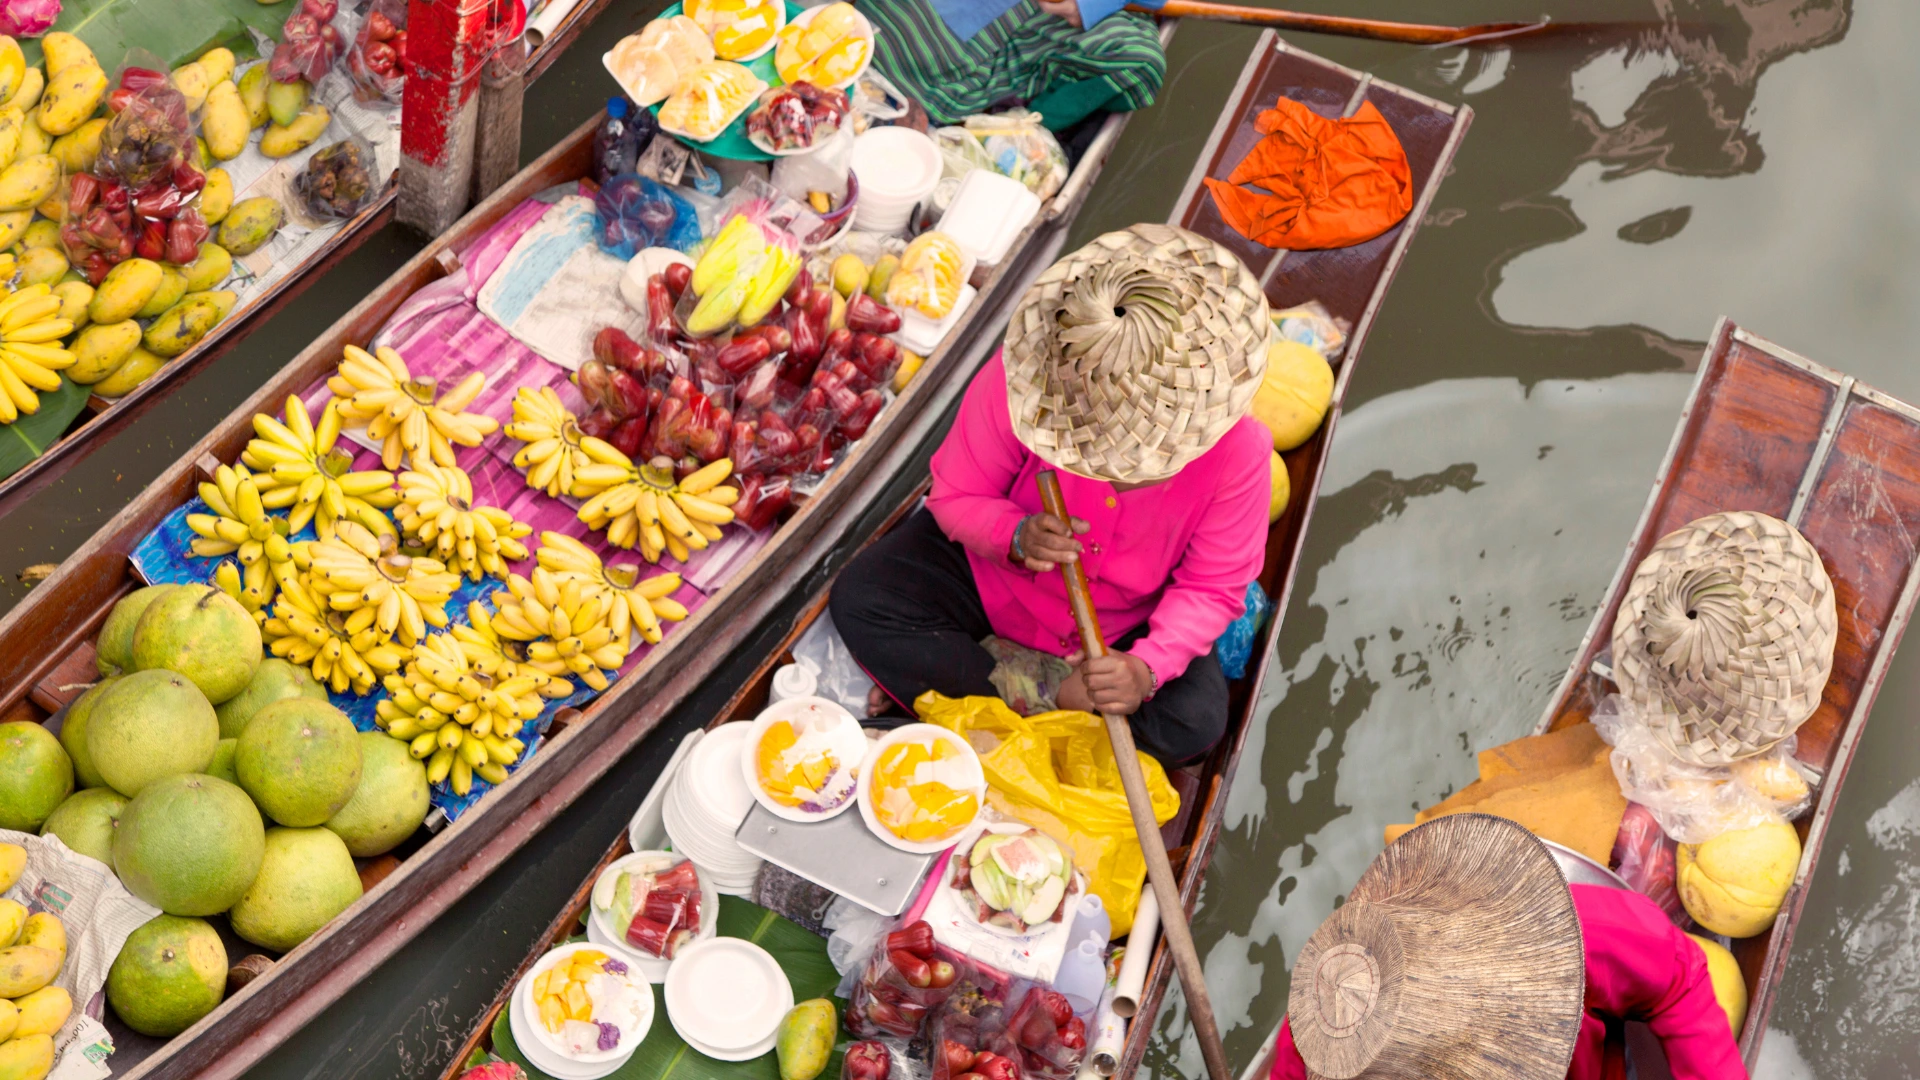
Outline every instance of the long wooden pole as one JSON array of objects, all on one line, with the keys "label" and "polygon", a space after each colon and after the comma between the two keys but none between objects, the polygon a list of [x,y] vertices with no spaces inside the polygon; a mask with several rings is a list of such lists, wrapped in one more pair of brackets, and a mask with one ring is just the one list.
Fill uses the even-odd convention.
[{"label": "long wooden pole", "polygon": [[[1102,714],[1160,912],[1162,928],[1182,985],[1189,1014],[1211,1080],[1232,1080],[1197,951],[1169,859],[1153,809],[1126,716]],[[1086,656],[1093,658],[1107,655],[1083,566],[1077,562],[1059,564]],[[1063,521],[1071,521],[1056,474],[1050,470],[1037,474],[1042,503],[1048,512]]]},{"label": "long wooden pole", "polygon": [[1212,2],[1208,0],[1168,0],[1158,9],[1130,3],[1125,10],[1169,18],[1188,18],[1239,23],[1299,31],[1416,44],[1445,44],[1507,37],[1544,29],[1549,22],[1500,22],[1461,27],[1419,24],[1314,14]]}]

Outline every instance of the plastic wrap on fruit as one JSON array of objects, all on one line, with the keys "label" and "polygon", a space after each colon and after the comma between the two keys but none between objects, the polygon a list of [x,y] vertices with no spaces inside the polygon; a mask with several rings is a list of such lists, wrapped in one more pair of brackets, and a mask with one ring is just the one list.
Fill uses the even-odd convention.
[{"label": "plastic wrap on fruit", "polygon": [[861,372],[867,386],[883,386],[891,379],[901,360],[900,351],[896,343],[890,339],[864,332],[855,332],[847,356]]},{"label": "plastic wrap on fruit", "polygon": [[901,316],[864,293],[855,293],[847,303],[846,324],[849,329],[883,335],[897,332],[902,324]]},{"label": "plastic wrap on fruit", "polygon": [[1050,989],[1035,987],[1029,989],[1005,1024],[1019,1050],[1018,1075],[1036,1080],[1067,1080],[1077,1072],[1084,1058],[1086,1047],[1084,1023],[1074,1016],[1071,1006],[1064,996]]},{"label": "plastic wrap on fruit", "polygon": [[884,395],[878,389],[868,389],[861,393],[856,404],[840,421],[835,431],[851,442],[863,437],[885,403]]},{"label": "plastic wrap on fruit", "polygon": [[397,105],[400,101],[407,71],[404,52],[408,7],[406,0],[374,0],[373,6],[368,10],[352,47],[347,52],[347,68],[355,87],[356,99],[366,103],[381,99]]},{"label": "plastic wrap on fruit", "polygon": [[165,248],[165,261],[184,267],[198,258],[199,246],[210,235],[210,230],[196,208],[190,206],[176,214],[168,224]]},{"label": "plastic wrap on fruit", "polygon": [[779,513],[791,503],[791,481],[785,476],[768,476],[756,473],[741,476],[741,493],[733,508],[736,520],[752,530],[764,529],[774,524]]},{"label": "plastic wrap on fruit", "polygon": [[274,49],[268,73],[275,82],[290,83],[301,80],[316,84],[329,72],[343,50],[345,39],[333,24],[339,6],[336,0],[301,0],[283,24],[281,41]]},{"label": "plastic wrap on fruit", "polygon": [[[94,171],[136,189],[170,174],[176,164],[183,161],[193,141],[185,97],[164,81],[131,92],[104,132]],[[128,79],[142,69],[129,69]]]},{"label": "plastic wrap on fruit", "polygon": [[891,1053],[886,1045],[876,1041],[860,1041],[849,1046],[844,1053],[841,1080],[889,1080],[891,1069]]},{"label": "plastic wrap on fruit", "polygon": [[379,185],[374,176],[376,167],[372,146],[355,136],[335,143],[314,153],[303,171],[295,178],[294,187],[309,215],[324,220],[342,220],[354,217],[379,195]]},{"label": "plastic wrap on fruit", "polygon": [[625,173],[611,179],[594,197],[599,246],[617,258],[630,259],[639,251],[651,247],[667,247],[686,252],[697,246],[701,239],[698,215],[693,205],[666,185],[633,173]]}]

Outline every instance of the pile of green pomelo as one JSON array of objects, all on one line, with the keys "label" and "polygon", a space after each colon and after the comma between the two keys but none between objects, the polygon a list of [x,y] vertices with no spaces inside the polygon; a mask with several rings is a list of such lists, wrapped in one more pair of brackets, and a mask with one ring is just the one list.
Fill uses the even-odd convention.
[{"label": "pile of green pomelo", "polygon": [[290,951],[360,897],[363,889],[354,860],[383,854],[414,834],[429,809],[425,768],[401,742],[379,732],[359,733],[305,668],[262,655],[262,636],[253,616],[223,591],[200,585],[159,585],[132,592],[112,610],[99,634],[96,653],[103,678],[68,706],[57,735],[31,721],[0,724],[0,828],[40,832],[112,867],[129,892],[165,912],[132,934],[110,970],[107,999],[129,1028],[157,1037],[178,1034],[221,1003],[229,971],[226,948],[206,917],[224,913],[237,936],[272,952]]}]

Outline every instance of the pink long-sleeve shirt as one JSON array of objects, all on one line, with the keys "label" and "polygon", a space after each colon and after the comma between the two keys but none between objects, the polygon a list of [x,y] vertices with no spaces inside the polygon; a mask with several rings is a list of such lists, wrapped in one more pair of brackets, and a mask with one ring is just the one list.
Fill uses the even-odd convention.
[{"label": "pink long-sleeve shirt", "polygon": [[[1744,1080],[1748,1077],[1726,1014],[1714,995],[1703,950],[1673,925],[1659,908],[1637,892],[1575,884],[1570,889],[1582,930],[1586,970],[1585,1010],[1568,1074],[1569,1080],[1621,1080],[1626,1076],[1621,1020],[1645,1022],[1661,1041],[1673,1080]],[[1270,1080],[1305,1080],[1307,1071],[1293,1041],[1289,1024],[1283,1021]]]},{"label": "pink long-sleeve shirt", "polygon": [[[1243,417],[1219,442],[1165,483],[1128,490],[1061,471],[1057,474],[1069,513],[1088,522],[1081,556],[1104,637],[1110,644],[1145,621],[1150,631],[1127,651],[1150,666],[1161,685],[1182,674],[1243,611],[1246,587],[1260,572],[1265,546],[1270,487],[1271,438],[1259,421]],[[1033,648],[1065,656],[1080,646],[1061,574],[1035,574],[1008,558],[1014,531],[1024,516],[1042,511],[1036,476],[1049,466],[1014,436],[1003,363],[997,352],[970,385],[950,433],[931,459],[932,487],[927,506],[947,536],[966,548],[977,587],[996,636]]]}]

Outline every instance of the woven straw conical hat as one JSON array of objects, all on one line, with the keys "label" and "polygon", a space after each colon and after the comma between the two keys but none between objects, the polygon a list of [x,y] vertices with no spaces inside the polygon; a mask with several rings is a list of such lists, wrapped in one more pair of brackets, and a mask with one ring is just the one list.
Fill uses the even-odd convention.
[{"label": "woven straw conical hat", "polygon": [[1832,584],[1816,550],[1792,525],[1764,514],[1742,511],[1708,515],[1660,539],[1635,570],[1613,629],[1613,671],[1621,692],[1649,722],[1656,737],[1682,761],[1714,767],[1763,753],[1791,734],[1816,710],[1831,670],[1837,623]]},{"label": "woven straw conical hat", "polygon": [[1567,1072],[1583,1013],[1585,985],[1582,935],[1567,884],[1546,848],[1525,828],[1503,818],[1465,812],[1436,819],[1405,833],[1374,861],[1342,905],[1313,935],[1294,964],[1288,1005],[1293,1039],[1311,1076],[1337,1080],[1560,1080]]},{"label": "woven straw conical hat", "polygon": [[1216,443],[1247,412],[1264,375],[1271,326],[1266,301],[1255,275],[1219,243],[1171,226],[1144,224],[1102,236],[1051,266],[1024,295],[1011,320],[1004,350],[1012,423],[1017,436],[1042,459],[1060,469],[1109,482],[1148,482],[1167,479]]}]

